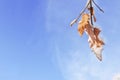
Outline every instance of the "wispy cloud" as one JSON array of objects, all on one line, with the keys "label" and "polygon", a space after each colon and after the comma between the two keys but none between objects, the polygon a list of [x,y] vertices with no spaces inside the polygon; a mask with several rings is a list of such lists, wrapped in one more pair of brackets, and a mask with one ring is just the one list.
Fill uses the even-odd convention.
[{"label": "wispy cloud", "polygon": [[[96,15],[101,22],[102,23],[101,26],[103,32],[101,33],[105,35],[102,35],[105,41],[105,49],[103,52],[105,52],[105,54],[103,53],[103,61],[101,62],[98,61],[95,56],[88,48],[86,48],[87,41],[86,41],[86,37],[80,38],[73,34],[77,32],[70,32],[70,30],[65,29],[67,24],[68,27],[69,25],[69,21],[71,21],[75,16],[77,12],[77,10],[81,10],[82,9],[79,9],[80,4],[77,9],[76,7],[76,12],[75,9],[76,3],[78,1],[74,1],[75,3],[71,2],[53,0],[48,3],[48,7],[46,17],[46,30],[49,32],[53,31],[55,34],[59,32],[60,32],[61,37],[60,35],[58,39],[58,37],[52,40],[58,40],[59,43],[57,44],[56,42],[55,51],[57,59],[56,60],[62,73],[66,80],[112,80],[113,74],[115,72],[118,70],[119,70],[119,66],[118,62],[119,58],[119,45],[115,42],[117,41],[119,42],[116,36],[114,35],[117,33],[111,34],[115,31],[111,31],[115,28],[112,26],[110,28],[112,29],[108,30],[108,28],[111,25],[113,25],[113,21],[111,20],[107,20],[110,19],[112,15],[112,17],[116,17],[112,14],[113,15],[105,14],[101,16]],[[97,5],[101,4],[100,6],[103,7],[107,14],[107,8],[104,1],[94,0],[99,4]],[[70,6],[74,5],[74,7],[73,8],[67,7],[68,5]],[[72,46],[75,46],[71,48],[73,49],[67,49],[72,47],[68,47],[68,45]],[[68,44],[66,45],[58,45],[64,43],[63,42]],[[54,41],[53,43],[52,41],[52,47],[53,45]],[[67,5],[66,7],[66,3],[68,3]],[[77,28],[73,28],[71,29],[75,29]],[[83,42],[83,38],[84,40],[85,42]],[[82,4],[80,2],[81,6]],[[103,6],[102,3],[103,3],[104,3]],[[100,27],[100,25],[97,26]],[[81,39],[82,41],[82,42],[80,41]],[[64,47],[64,50],[61,50],[63,49]],[[91,52],[90,53],[90,54],[87,53]],[[99,20],[98,23],[99,25]],[[64,41],[63,39],[64,36]],[[65,10],[64,8],[65,6]],[[104,16],[104,18],[102,17]],[[107,27],[105,26],[109,26]],[[119,30],[118,28],[117,30]],[[110,40],[111,38],[111,42]],[[72,43],[73,41],[73,45]],[[113,59],[114,57],[114,61]],[[107,1],[106,2],[107,4]],[[105,21],[102,21],[103,20]],[[65,35],[62,35],[63,34]],[[62,46],[62,49],[61,48]],[[90,51],[87,51],[88,50]],[[114,53],[116,54],[113,54]],[[89,56],[86,56],[87,55]]]},{"label": "wispy cloud", "polygon": [[[85,68],[79,66],[81,65],[79,62],[80,58],[79,60],[80,54],[79,56],[78,52],[76,52],[73,54],[69,53],[71,54],[67,55],[69,54],[61,55],[59,50],[57,47],[57,57],[60,69],[63,75],[66,80],[86,80],[84,75],[81,74],[82,72],[88,70],[84,67]],[[80,69],[82,68],[82,70]]]},{"label": "wispy cloud", "polygon": [[[56,46],[56,54],[58,62],[61,72],[65,78],[65,80],[112,80],[113,73],[114,71],[110,68],[108,67],[110,66],[102,66],[102,63],[98,61],[97,62],[93,60],[89,60],[89,58],[86,57],[82,55],[83,53],[83,51],[78,50],[74,51],[70,50],[70,51],[67,52],[69,53],[62,53],[62,51],[58,48],[60,47]],[[88,59],[88,61],[86,61],[87,59]]]},{"label": "wispy cloud", "polygon": [[120,80],[120,73],[118,73],[113,76],[113,80]]}]

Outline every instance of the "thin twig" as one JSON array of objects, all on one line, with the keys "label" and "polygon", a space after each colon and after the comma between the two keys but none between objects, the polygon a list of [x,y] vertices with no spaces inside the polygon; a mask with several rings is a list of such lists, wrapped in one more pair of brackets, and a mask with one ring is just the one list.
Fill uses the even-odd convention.
[{"label": "thin twig", "polygon": [[81,11],[79,15],[76,19],[77,21],[80,17],[85,11],[88,7],[89,3],[90,5],[90,0],[88,0],[88,2],[86,4],[85,8]]},{"label": "thin twig", "polygon": [[92,0],[95,5],[100,11],[104,13],[104,11],[96,4],[94,0]]},{"label": "thin twig", "polygon": [[85,11],[90,3],[90,0],[87,1],[89,2],[87,2],[85,7],[80,13],[78,17],[71,22],[70,26],[71,26],[75,23],[77,22],[80,17]]},{"label": "thin twig", "polygon": [[93,9],[92,4],[92,0],[90,0],[90,14],[91,20],[91,24],[93,27],[93,23],[92,14],[93,16],[92,11]]}]

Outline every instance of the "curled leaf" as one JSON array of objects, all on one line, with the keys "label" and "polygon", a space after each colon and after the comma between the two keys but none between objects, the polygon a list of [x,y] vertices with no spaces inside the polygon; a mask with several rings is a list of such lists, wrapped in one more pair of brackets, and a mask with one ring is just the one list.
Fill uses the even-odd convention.
[{"label": "curled leaf", "polygon": [[89,20],[89,15],[88,14],[84,14],[83,13],[82,18],[80,22],[79,20],[78,29],[80,36],[82,36],[87,25]]}]

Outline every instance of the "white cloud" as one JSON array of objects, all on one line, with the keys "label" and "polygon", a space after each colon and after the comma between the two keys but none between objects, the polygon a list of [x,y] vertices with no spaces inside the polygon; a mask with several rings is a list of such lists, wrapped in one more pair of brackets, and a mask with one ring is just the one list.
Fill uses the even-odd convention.
[{"label": "white cloud", "polygon": [[120,73],[118,73],[113,76],[113,80],[120,80]]},{"label": "white cloud", "polygon": [[[89,53],[88,56],[85,57],[84,55],[86,54],[82,52],[85,52],[83,51],[78,50],[74,51],[71,50],[65,53],[61,53],[63,52],[58,48],[60,47],[56,46],[56,53],[58,62],[61,72],[63,75],[65,79],[66,80],[112,80],[112,75],[114,72],[110,67],[109,69],[109,65],[107,66],[102,66],[105,64],[101,64],[104,62],[100,62],[95,58],[93,61],[93,57],[92,60],[89,60],[92,58],[87,57],[90,56]],[[94,57],[95,57],[92,53],[91,56],[92,56]]]}]

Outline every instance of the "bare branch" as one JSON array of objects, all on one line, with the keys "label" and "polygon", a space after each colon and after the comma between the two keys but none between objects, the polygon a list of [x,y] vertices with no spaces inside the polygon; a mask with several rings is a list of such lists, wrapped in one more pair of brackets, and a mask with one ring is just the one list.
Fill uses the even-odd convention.
[{"label": "bare branch", "polygon": [[80,12],[79,16],[70,23],[70,27],[71,26],[75,23],[77,22],[80,17],[85,11],[88,7],[89,3],[90,5],[90,0],[88,0],[84,9]]},{"label": "bare branch", "polygon": [[100,11],[104,13],[104,11],[96,4],[94,0],[92,0],[95,5]]}]

